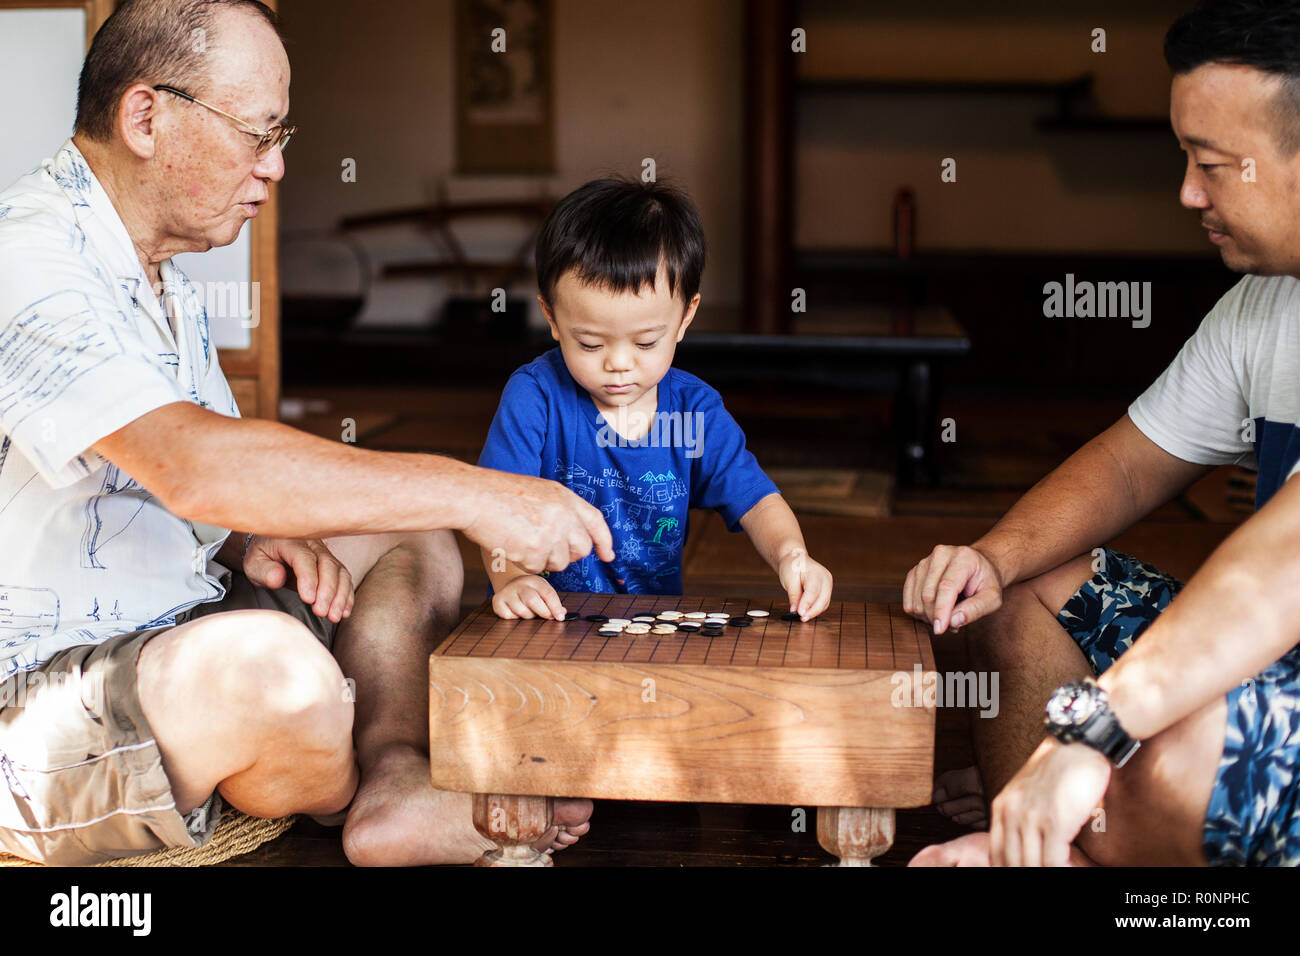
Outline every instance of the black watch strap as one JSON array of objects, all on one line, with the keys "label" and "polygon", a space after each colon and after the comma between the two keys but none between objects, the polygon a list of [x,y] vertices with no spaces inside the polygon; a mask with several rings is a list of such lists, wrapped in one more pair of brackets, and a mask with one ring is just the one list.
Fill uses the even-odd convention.
[{"label": "black watch strap", "polygon": [[1117,768],[1123,766],[1140,747],[1140,743],[1125,732],[1108,706],[1103,705],[1103,710],[1094,716],[1088,727],[1085,727],[1082,741],[1091,745],[1109,759]]}]

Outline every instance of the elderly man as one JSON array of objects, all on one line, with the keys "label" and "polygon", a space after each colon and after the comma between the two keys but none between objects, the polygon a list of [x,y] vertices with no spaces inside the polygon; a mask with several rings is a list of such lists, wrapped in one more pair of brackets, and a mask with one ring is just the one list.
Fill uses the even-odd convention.
[{"label": "elderly man", "polygon": [[[1197,213],[1229,269],[1249,274],[1219,301],[1168,369],[1117,422],[1034,487],[987,535],[969,547],[938,547],[906,577],[905,607],[940,633],[967,626],[977,662],[1002,674],[1001,717],[974,723],[979,770],[942,782],[938,800],[963,823],[982,818],[979,785],[994,795],[988,830],[918,854],[914,864],[1300,864],[1300,479],[1300,164],[1300,7],[1290,0],[1208,0],[1172,26],[1165,44],[1172,71],[1171,123],[1188,161],[1180,199]],[[1135,558],[1099,547],[1220,464],[1254,459],[1259,469],[1257,513],[1225,541],[1185,586]]]},{"label": "elderly man", "polygon": [[[170,257],[230,243],[284,173],[290,69],[271,10],[253,0],[126,0],[98,32],[82,71],[75,136],[46,163],[0,196],[0,771],[0,848],[37,861],[78,864],[209,840],[224,801],[254,816],[345,814],[344,850],[359,865],[470,861],[490,845],[472,829],[469,795],[436,792],[430,785],[427,726],[427,656],[457,619],[462,572],[451,529],[534,569],[561,568],[593,550],[611,560],[610,535],[598,512],[558,484],[483,470],[435,456],[375,453],[319,439],[271,422],[240,419],[211,343],[200,298]],[[563,801],[544,846],[560,849],[586,831],[589,801]]]}]

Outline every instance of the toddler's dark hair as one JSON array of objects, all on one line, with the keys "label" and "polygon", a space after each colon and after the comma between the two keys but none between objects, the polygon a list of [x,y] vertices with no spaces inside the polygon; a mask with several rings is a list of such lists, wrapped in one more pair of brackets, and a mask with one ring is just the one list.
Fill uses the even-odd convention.
[{"label": "toddler's dark hair", "polygon": [[698,291],[705,261],[706,245],[699,213],[689,196],[668,183],[603,178],[586,183],[562,199],[545,219],[536,246],[536,266],[540,293],[550,307],[557,281],[571,269],[583,283],[593,284],[614,293],[639,293],[644,284],[653,289],[660,266],[665,267],[670,291],[688,305]]}]

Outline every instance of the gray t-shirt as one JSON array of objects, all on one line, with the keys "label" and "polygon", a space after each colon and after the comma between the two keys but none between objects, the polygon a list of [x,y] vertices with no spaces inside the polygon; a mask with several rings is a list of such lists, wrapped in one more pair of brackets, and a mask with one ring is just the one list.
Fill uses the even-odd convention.
[{"label": "gray t-shirt", "polygon": [[1253,464],[1258,470],[1256,508],[1261,508],[1300,467],[1300,282],[1293,277],[1246,276],[1218,301],[1167,369],[1129,408],[1129,416],[1144,434],[1167,452],[1187,461],[1204,464]]}]

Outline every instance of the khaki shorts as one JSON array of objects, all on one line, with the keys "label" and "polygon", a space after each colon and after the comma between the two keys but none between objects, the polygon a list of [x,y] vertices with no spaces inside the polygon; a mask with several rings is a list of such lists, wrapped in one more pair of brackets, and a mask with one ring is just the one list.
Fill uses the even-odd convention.
[{"label": "khaki shorts", "polygon": [[[175,847],[198,847],[210,840],[221,815],[222,801],[215,791],[204,804],[183,817],[177,810],[157,745],[139,702],[137,691],[137,662],[144,644],[173,627],[167,626],[117,635],[97,645],[84,645],[62,651],[36,670],[13,675],[0,686],[0,850],[49,865],[83,865]],[[284,611],[305,624],[331,650],[337,624],[317,617],[291,587],[272,591],[252,585],[241,573],[225,578],[228,593],[219,601],[202,604],[177,615],[177,625],[211,614],[248,608]]]}]

